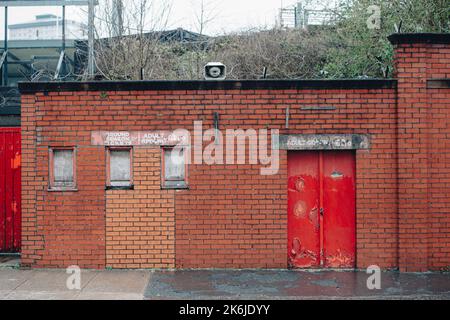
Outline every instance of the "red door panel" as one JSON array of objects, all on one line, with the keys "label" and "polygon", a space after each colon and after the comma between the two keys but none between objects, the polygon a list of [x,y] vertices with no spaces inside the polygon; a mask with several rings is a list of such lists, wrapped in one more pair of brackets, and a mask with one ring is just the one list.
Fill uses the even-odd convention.
[{"label": "red door panel", "polygon": [[21,243],[21,160],[21,145],[20,128],[0,128],[0,252],[19,252]]},{"label": "red door panel", "polygon": [[288,153],[288,257],[289,267],[294,268],[320,267],[339,268],[353,268],[355,264],[355,157],[352,151],[296,151]]},{"label": "red door panel", "polygon": [[6,169],[4,173],[5,177],[5,204],[4,202],[5,210],[5,245],[6,251],[10,251],[13,246],[13,240],[14,218],[12,210],[13,198],[13,175],[11,166],[11,162],[14,145],[13,136],[13,132],[4,133],[5,137],[4,160]]},{"label": "red door panel", "polygon": [[13,193],[14,195],[12,207],[12,211],[14,216],[13,239],[13,252],[20,252],[21,246],[21,206],[21,132],[19,128],[14,136],[14,143],[13,158],[11,161],[11,165],[13,173]]},{"label": "red door panel", "polygon": [[319,266],[320,262],[320,243],[319,206],[318,198],[319,190],[319,176],[318,153],[314,152],[297,152],[288,154],[288,248],[289,266],[299,268]]},{"label": "red door panel", "polygon": [[323,245],[324,267],[335,268],[354,268],[355,264],[355,227],[356,223],[355,218],[355,158],[353,152],[340,152],[324,152],[323,171],[323,219],[324,241]]},{"label": "red door panel", "polygon": [[5,172],[6,174],[5,151],[6,146],[5,141],[5,134],[0,131],[0,252],[5,251],[6,245],[5,246],[6,236],[6,209],[5,205],[6,201],[6,191],[5,189],[6,181]]}]

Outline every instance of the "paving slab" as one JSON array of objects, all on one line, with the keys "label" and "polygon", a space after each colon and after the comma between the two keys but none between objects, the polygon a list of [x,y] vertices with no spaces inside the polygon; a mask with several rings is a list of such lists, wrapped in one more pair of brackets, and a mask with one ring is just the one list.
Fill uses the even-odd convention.
[{"label": "paving slab", "polygon": [[77,299],[88,300],[142,300],[144,291],[149,280],[150,271],[141,271],[119,270],[115,271],[81,270],[81,290],[69,290],[66,285],[67,280],[70,275],[63,270],[34,269],[32,270],[0,269],[0,299],[13,300],[73,300]]},{"label": "paving slab", "polygon": [[102,272],[98,272],[95,277],[91,279],[87,285],[83,289],[83,293],[137,293],[142,295],[148,283],[150,275],[150,271],[136,270],[111,270],[113,271]]},{"label": "paving slab", "polygon": [[33,276],[33,271],[29,270],[24,270],[8,269],[4,268],[6,269],[0,269],[0,290],[2,291],[7,290],[11,290],[15,289],[24,283]]},{"label": "paving slab", "polygon": [[173,300],[196,299],[335,299],[450,299],[450,273],[423,273],[417,274],[393,272],[381,272],[381,290],[369,290],[366,285],[369,275],[361,271],[328,271],[312,272],[308,271],[258,270],[188,270],[184,271],[157,271],[153,273],[144,295],[144,299],[169,299]]},{"label": "paving slab", "polygon": [[[35,269],[31,270],[32,274],[28,279],[15,289],[20,291],[41,292],[65,292],[72,293],[72,290],[67,289],[67,280],[70,275],[64,270],[59,270]],[[82,288],[88,284],[95,276],[98,271],[81,270],[81,286]]]}]

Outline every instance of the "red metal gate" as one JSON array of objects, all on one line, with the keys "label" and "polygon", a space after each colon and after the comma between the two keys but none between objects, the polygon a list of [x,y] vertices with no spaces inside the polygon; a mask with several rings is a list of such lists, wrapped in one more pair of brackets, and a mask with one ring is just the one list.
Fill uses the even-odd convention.
[{"label": "red metal gate", "polygon": [[21,135],[20,128],[0,128],[0,253],[7,253],[20,252],[21,240]]},{"label": "red metal gate", "polygon": [[355,268],[355,223],[355,154],[351,151],[293,151],[288,153],[288,255],[289,267],[294,268],[322,267],[329,268]]}]

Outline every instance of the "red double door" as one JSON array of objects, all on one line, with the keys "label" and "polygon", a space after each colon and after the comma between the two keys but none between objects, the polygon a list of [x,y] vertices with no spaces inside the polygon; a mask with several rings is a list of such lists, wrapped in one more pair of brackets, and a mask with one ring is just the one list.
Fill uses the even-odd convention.
[{"label": "red double door", "polygon": [[0,128],[0,253],[11,253],[20,252],[21,240],[21,137],[20,128]]},{"label": "red double door", "polygon": [[355,154],[351,151],[293,151],[288,153],[288,260],[290,268],[355,268],[355,245],[356,241],[355,228]]}]

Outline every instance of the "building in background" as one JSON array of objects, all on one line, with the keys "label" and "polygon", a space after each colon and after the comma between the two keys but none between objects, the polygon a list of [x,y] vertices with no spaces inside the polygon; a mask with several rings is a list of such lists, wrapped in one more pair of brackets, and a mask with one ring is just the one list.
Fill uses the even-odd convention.
[{"label": "building in background", "polygon": [[278,27],[283,28],[306,28],[309,26],[314,26],[333,25],[336,20],[336,11],[337,5],[329,6],[322,5],[315,2],[311,4],[311,1],[300,1],[295,4],[279,8],[279,15],[277,23]]},{"label": "building in background", "polygon": [[[9,36],[10,40],[48,40],[61,39],[62,29],[62,18],[52,14],[43,14],[41,15],[37,15],[34,21],[9,25]],[[71,20],[66,20],[66,39],[83,39],[87,37],[87,27],[85,24]]]},{"label": "building in background", "polygon": [[[64,44],[64,55],[61,60],[61,53],[63,45],[61,38],[47,39],[22,40],[16,39],[8,41],[8,64],[7,72],[3,74],[3,80],[0,84],[0,126],[20,126],[20,96],[16,87],[18,82],[67,81],[77,81],[81,79],[86,69],[88,44],[86,39],[65,39]],[[176,42],[187,45],[204,41],[209,38],[207,36],[179,28],[177,29],[148,33],[144,36],[151,38],[156,38],[163,42]],[[4,52],[5,44],[3,40],[0,43],[0,63]],[[111,38],[104,38],[96,41],[107,41]],[[0,67],[2,73],[4,69]]]}]

